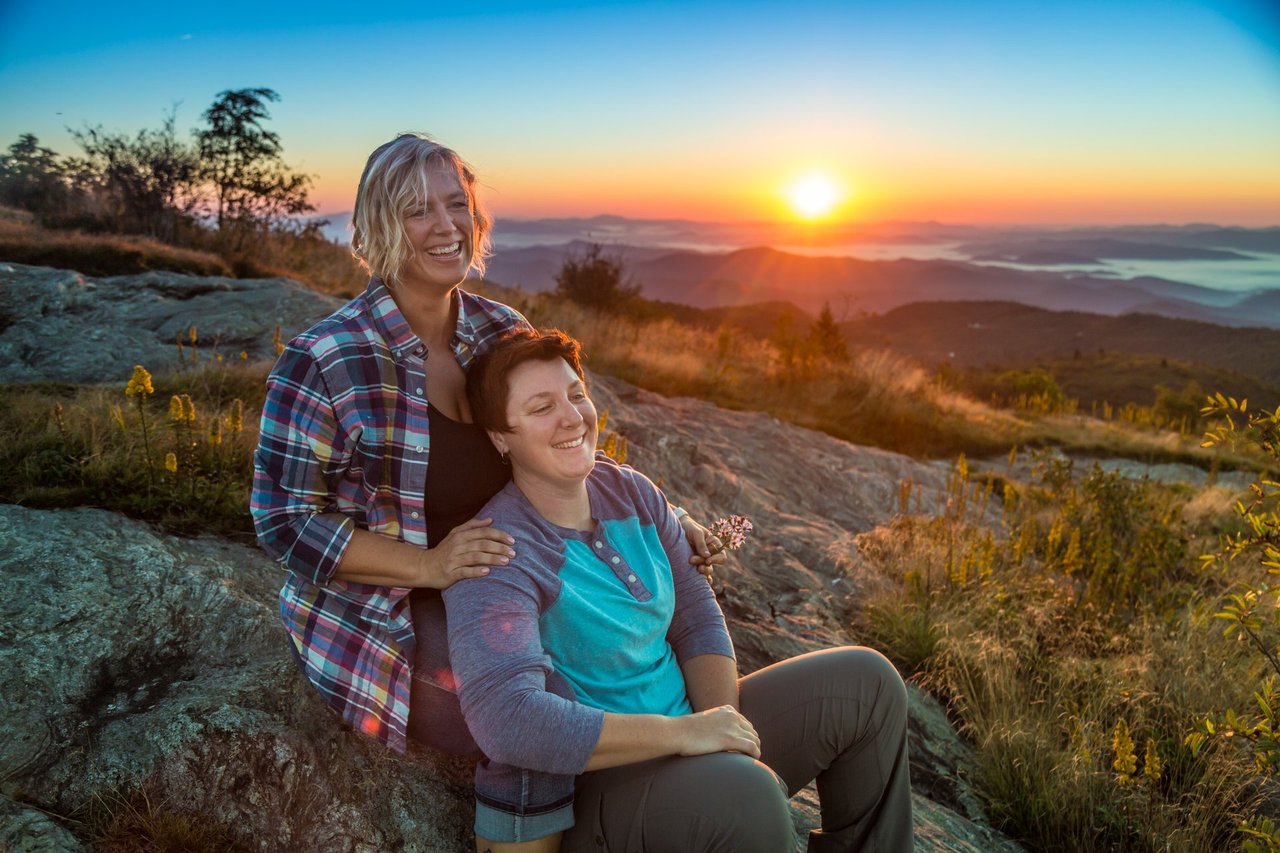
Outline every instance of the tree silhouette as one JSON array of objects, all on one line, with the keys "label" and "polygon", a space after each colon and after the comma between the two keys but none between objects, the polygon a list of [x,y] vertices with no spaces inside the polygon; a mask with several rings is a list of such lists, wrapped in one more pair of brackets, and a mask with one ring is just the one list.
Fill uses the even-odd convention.
[{"label": "tree silhouette", "polygon": [[86,159],[78,164],[77,184],[92,186],[105,210],[110,226],[121,231],[146,234],[169,242],[175,241],[180,223],[189,222],[199,202],[200,165],[194,145],[178,138],[176,131],[176,111],[170,110],[159,130],[142,130],[132,137],[118,133],[108,133],[100,127],[88,127],[71,133],[85,153]]},{"label": "tree silhouette", "polygon": [[9,146],[7,155],[0,155],[0,201],[42,215],[59,212],[66,203],[69,195],[65,165],[59,161],[55,152],[40,145],[36,135],[25,133]]},{"label": "tree silhouette", "polygon": [[270,117],[265,102],[279,101],[279,95],[272,89],[262,87],[222,91],[202,116],[208,126],[196,132],[203,177],[211,184],[213,192],[213,211],[219,235],[232,251],[242,247],[248,234],[269,227],[285,217],[314,211],[307,196],[312,177],[291,171],[282,160],[282,148],[278,135],[262,126]]},{"label": "tree silhouette", "polygon": [[810,342],[815,350],[820,354],[834,361],[845,362],[849,360],[847,340],[833,316],[829,303],[825,303],[818,317],[811,326],[809,334]]},{"label": "tree silhouette", "polygon": [[572,253],[565,260],[555,278],[557,285],[557,294],[585,306],[613,313],[624,313],[641,291],[638,284],[624,282],[624,267],[619,259],[604,256],[601,244],[592,244],[582,253]]}]

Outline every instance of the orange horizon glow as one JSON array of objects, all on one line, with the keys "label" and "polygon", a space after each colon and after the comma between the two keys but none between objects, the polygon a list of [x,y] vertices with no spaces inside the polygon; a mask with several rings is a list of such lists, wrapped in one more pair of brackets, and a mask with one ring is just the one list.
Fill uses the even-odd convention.
[{"label": "orange horizon glow", "polygon": [[[763,222],[820,227],[899,221],[935,221],[954,224],[1055,226],[1207,223],[1255,227],[1280,226],[1280,179],[1259,174],[1247,192],[1236,182],[1185,178],[1175,182],[1140,174],[1124,177],[1101,169],[1092,182],[1077,174],[1064,173],[1045,179],[1011,169],[998,183],[992,173],[971,172],[967,177],[931,180],[928,176],[882,175],[876,180],[859,180],[855,204],[849,203],[848,179],[838,173],[821,173],[829,183],[826,215],[802,216],[790,195],[799,181],[816,173],[759,172],[749,182],[705,172],[695,177],[696,168],[670,169],[659,175],[647,169],[597,171],[562,167],[559,171],[481,173],[481,197],[492,214],[499,218],[583,218],[605,214],[637,219],[680,219],[705,222]],[[351,210],[358,171],[353,167],[318,177],[312,197],[321,214]]]}]

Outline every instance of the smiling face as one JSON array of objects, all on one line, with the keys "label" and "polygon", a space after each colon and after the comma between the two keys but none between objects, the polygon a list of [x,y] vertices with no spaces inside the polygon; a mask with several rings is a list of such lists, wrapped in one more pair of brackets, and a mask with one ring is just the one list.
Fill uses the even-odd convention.
[{"label": "smiling face", "polygon": [[534,481],[549,485],[575,485],[582,482],[593,468],[597,431],[597,413],[581,379],[563,358],[522,362],[508,376],[509,390],[506,413],[510,431],[489,433],[498,451],[508,453],[517,485]]},{"label": "smiling face", "polygon": [[402,214],[402,226],[414,254],[400,272],[398,284],[410,288],[424,288],[436,292],[445,292],[459,284],[465,279],[472,262],[475,231],[471,198],[463,187],[457,169],[450,163],[435,157],[426,166],[426,198],[419,200]]}]

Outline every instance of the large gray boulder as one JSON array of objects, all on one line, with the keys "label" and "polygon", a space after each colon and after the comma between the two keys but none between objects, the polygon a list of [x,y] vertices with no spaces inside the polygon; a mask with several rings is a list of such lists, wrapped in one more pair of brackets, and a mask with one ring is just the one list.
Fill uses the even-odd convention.
[{"label": "large gray boulder", "polygon": [[[54,816],[72,818],[100,797],[120,799],[140,790],[160,813],[201,815],[247,847],[260,850],[464,850],[470,825],[466,775],[433,756],[407,760],[344,728],[303,682],[289,656],[275,606],[280,569],[255,549],[214,539],[182,539],[158,534],[144,524],[93,509],[44,512],[0,504],[0,577],[14,593],[0,602],[0,659],[7,676],[0,689],[5,714],[0,726],[0,756],[5,796]],[[0,835],[12,845],[34,829],[30,808]],[[33,830],[51,835],[47,821]]]}]

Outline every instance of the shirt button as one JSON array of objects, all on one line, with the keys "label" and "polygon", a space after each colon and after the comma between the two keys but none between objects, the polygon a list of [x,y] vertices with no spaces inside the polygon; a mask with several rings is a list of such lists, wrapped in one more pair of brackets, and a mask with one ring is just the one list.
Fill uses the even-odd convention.
[{"label": "shirt button", "polygon": [[620,563],[620,559],[618,556],[614,556],[611,558],[611,562],[616,565]]},{"label": "shirt button", "polygon": [[425,447],[421,445],[415,447],[415,452],[420,453],[426,452],[425,451]]},{"label": "shirt button", "polygon": [[603,547],[603,543],[600,541],[595,541],[594,543],[594,547],[598,549],[600,549]]},{"label": "shirt button", "polygon": [[421,396],[424,393],[423,388],[419,387],[420,388],[416,388],[416,393]]},{"label": "shirt button", "polygon": [[630,574],[627,579],[629,583],[634,583],[637,579],[635,575],[634,574]]},{"label": "shirt button", "polygon": [[420,518],[420,514],[416,511],[412,511],[414,512],[411,512],[411,518],[416,519]]}]

